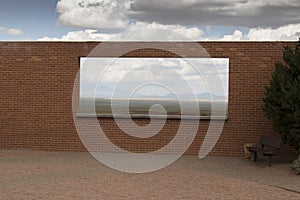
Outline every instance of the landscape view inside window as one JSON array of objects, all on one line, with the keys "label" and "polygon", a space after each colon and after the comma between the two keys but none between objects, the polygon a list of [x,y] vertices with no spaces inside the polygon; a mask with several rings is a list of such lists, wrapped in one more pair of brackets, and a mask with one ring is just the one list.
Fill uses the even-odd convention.
[{"label": "landscape view inside window", "polygon": [[87,117],[91,116],[104,117],[135,117],[133,118],[146,117],[189,118],[199,119],[227,118],[229,66],[229,58],[140,58],[82,57],[80,60],[80,109],[76,116]]}]

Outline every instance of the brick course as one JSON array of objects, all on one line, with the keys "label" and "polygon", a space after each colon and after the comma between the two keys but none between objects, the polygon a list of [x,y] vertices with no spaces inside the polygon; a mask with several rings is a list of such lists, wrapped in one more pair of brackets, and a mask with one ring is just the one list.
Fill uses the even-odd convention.
[{"label": "brick course", "polygon": [[[25,148],[44,150],[85,151],[74,126],[72,111],[72,95],[74,83],[79,67],[79,56],[117,56],[130,46],[138,49],[122,54],[125,57],[178,57],[178,52],[183,52],[185,57],[203,57],[207,56],[198,52],[194,44],[186,42],[145,43],[141,42],[119,42],[105,43],[106,47],[90,53],[100,42],[0,42],[0,67],[1,71],[0,82],[0,113],[1,119],[0,148],[10,149]],[[284,46],[288,45],[293,46],[296,42],[198,42],[212,58],[230,58],[229,75],[229,98],[228,119],[225,124],[222,134],[211,155],[243,155],[243,144],[251,142],[256,142],[261,134],[280,136],[272,130],[272,124],[265,118],[261,109],[265,86],[269,84],[274,68],[274,63],[282,60],[282,51]],[[136,152],[149,152],[162,147],[172,139],[177,130],[179,120],[168,120],[164,128],[159,134],[147,139],[137,139],[122,133],[111,118],[100,118],[99,122],[113,142],[124,149]],[[197,136],[186,154],[197,154],[203,141],[210,121],[201,120]],[[150,121],[146,119],[135,119],[136,123],[144,126]],[[285,146],[282,153],[290,153],[292,150]],[[167,47],[170,51],[160,50],[160,47]]]}]

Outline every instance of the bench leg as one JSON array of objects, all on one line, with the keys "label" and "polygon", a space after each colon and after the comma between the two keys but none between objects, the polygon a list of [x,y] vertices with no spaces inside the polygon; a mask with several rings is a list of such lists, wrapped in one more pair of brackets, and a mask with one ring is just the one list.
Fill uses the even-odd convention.
[{"label": "bench leg", "polygon": [[268,164],[270,168],[272,165],[272,156],[270,154],[268,157]]},{"label": "bench leg", "polygon": [[257,152],[254,151],[253,153],[254,155],[254,162],[257,162]]}]

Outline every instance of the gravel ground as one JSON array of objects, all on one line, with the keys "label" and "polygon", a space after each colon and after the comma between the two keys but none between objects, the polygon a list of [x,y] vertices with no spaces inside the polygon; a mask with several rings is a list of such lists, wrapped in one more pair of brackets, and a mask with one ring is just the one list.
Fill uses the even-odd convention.
[{"label": "gravel ground", "polygon": [[255,164],[246,160],[242,157],[207,157],[201,160],[194,156],[183,156],[172,165],[161,170],[149,173],[139,174],[132,174],[115,171],[103,165],[93,158],[89,153],[67,152],[52,152],[21,150],[0,150],[0,199],[273,199],[300,199],[300,176],[295,175],[290,168],[290,163],[283,162],[275,160],[272,167],[268,167],[266,161],[261,161]]}]

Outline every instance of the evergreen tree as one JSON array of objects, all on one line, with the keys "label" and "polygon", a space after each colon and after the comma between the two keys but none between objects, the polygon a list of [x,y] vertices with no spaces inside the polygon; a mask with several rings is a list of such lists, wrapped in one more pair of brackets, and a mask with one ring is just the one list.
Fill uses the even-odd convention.
[{"label": "evergreen tree", "polygon": [[300,155],[300,38],[299,41],[294,50],[290,47],[285,47],[283,53],[283,58],[285,63],[279,62],[275,64],[275,69],[270,85],[266,87],[263,109],[267,118],[271,119],[273,123],[274,130],[278,132],[282,135],[283,140],[287,142],[291,146],[295,148]]}]

